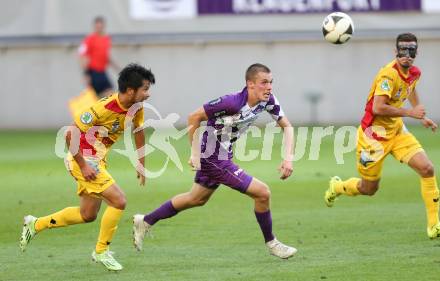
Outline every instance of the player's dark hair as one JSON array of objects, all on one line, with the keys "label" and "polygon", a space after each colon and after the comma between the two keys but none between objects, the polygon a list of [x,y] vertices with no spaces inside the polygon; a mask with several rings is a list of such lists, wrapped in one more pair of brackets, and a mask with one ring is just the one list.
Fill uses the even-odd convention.
[{"label": "player's dark hair", "polygon": [[417,44],[417,38],[414,34],[410,33],[402,33],[398,35],[396,39],[396,47],[397,47],[399,42],[416,42]]},{"label": "player's dark hair", "polygon": [[248,68],[246,71],[245,77],[246,81],[254,80],[254,79],[258,72],[271,73],[271,71],[268,67],[264,65],[259,63],[255,63],[248,67]]},{"label": "player's dark hair", "polygon": [[95,24],[99,22],[104,23],[105,23],[105,18],[102,16],[96,16],[93,21]]},{"label": "player's dark hair", "polygon": [[150,84],[155,84],[155,77],[151,70],[147,69],[139,64],[132,63],[121,69],[123,70],[119,73],[118,84],[118,88],[120,93],[126,92],[128,88],[136,90],[143,86],[143,81],[146,80],[150,82]]}]

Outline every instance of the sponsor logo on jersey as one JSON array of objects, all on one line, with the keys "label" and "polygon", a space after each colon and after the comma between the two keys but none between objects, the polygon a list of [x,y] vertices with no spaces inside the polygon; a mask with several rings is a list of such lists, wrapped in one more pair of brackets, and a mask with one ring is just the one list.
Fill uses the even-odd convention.
[{"label": "sponsor logo on jersey", "polygon": [[80,120],[83,124],[87,124],[86,125],[91,123],[93,119],[92,114],[89,112],[85,112],[80,116]]},{"label": "sponsor logo on jersey", "polygon": [[388,79],[384,79],[382,83],[381,84],[381,89],[385,91],[390,91],[390,87],[389,84]]}]

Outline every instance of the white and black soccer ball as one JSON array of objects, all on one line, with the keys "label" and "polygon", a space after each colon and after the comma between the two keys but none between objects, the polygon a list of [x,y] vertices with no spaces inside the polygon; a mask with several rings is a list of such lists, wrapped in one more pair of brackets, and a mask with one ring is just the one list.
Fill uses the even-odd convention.
[{"label": "white and black soccer ball", "polygon": [[354,27],[352,19],[346,14],[341,12],[335,12],[326,16],[322,24],[322,30],[325,40],[334,44],[342,44],[348,41],[352,36],[354,31]]}]

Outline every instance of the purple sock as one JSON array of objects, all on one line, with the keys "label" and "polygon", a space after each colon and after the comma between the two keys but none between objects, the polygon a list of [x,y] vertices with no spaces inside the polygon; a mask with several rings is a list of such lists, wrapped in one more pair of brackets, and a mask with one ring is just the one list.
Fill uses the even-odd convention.
[{"label": "purple sock", "polygon": [[268,211],[261,213],[255,212],[255,215],[259,224],[264,237],[266,243],[273,240],[274,236],[272,232],[272,222],[271,213],[269,209]]},{"label": "purple sock", "polygon": [[146,222],[150,225],[154,225],[157,221],[175,216],[178,212],[173,206],[171,200],[169,200],[152,212],[144,216],[144,221]]}]

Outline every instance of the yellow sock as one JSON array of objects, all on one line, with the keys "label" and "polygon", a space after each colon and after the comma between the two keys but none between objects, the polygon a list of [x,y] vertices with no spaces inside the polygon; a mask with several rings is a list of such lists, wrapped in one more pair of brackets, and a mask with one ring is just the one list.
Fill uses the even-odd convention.
[{"label": "yellow sock", "polygon": [[118,224],[123,212],[123,210],[118,209],[108,206],[105,211],[101,220],[101,225],[98,240],[95,251],[99,254],[107,250],[109,245],[116,230]]},{"label": "yellow sock", "polygon": [[439,223],[439,191],[435,177],[430,177],[428,178],[421,178],[421,191],[423,199],[425,203],[427,218],[428,227],[431,227]]},{"label": "yellow sock", "polygon": [[340,194],[344,194],[350,196],[355,196],[359,194],[361,194],[360,193],[357,187],[358,183],[362,180],[359,178],[351,178],[347,180],[339,182],[336,183],[335,188],[336,193]]},{"label": "yellow sock", "polygon": [[75,224],[84,223],[84,221],[80,213],[80,207],[68,207],[60,211],[47,216],[38,218],[35,224],[35,229],[37,233],[45,229],[50,228],[62,227]]}]

